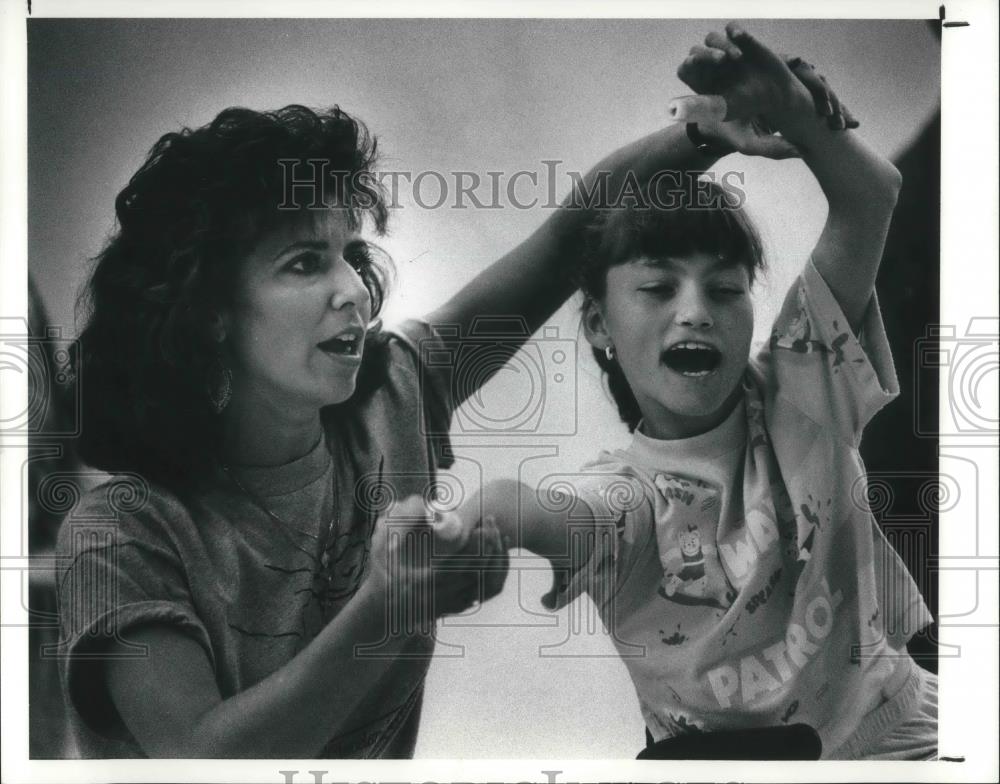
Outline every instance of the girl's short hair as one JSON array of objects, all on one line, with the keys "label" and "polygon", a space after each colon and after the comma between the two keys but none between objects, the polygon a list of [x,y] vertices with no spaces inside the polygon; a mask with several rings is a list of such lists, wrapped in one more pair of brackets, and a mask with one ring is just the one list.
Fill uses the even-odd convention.
[{"label": "girl's short hair", "polygon": [[[319,111],[294,104],[274,111],[259,112],[243,108],[227,108],[206,126],[164,134],[116,199],[117,228],[100,254],[81,300],[87,320],[80,337],[78,376],[81,382],[82,432],[78,445],[80,456],[91,465],[110,472],[129,470],[172,487],[199,485],[217,464],[222,424],[212,408],[208,389],[219,352],[208,325],[229,302],[241,261],[266,233],[326,208],[344,211],[353,229],[368,215],[379,235],[385,234],[388,214],[383,191],[374,176],[378,143],[362,123],[336,107]],[[381,310],[392,269],[391,261],[375,248],[361,274],[372,298],[373,318]],[[355,399],[377,387],[383,376],[379,366],[385,339],[376,327],[369,335]],[[315,172],[319,203],[301,189],[289,191],[289,176],[300,181]],[[289,209],[290,195],[305,203]]]},{"label": "girl's short hair", "polygon": [[[584,308],[593,300],[600,301],[605,297],[608,269],[640,258],[655,259],[690,256],[696,253],[709,253],[746,268],[751,284],[765,267],[763,247],[758,233],[735,194],[711,180],[701,180],[698,185],[697,203],[673,209],[662,208],[663,200],[632,201],[601,212],[588,228],[582,262],[576,270],[575,281],[585,297]],[[642,418],[638,403],[619,364],[613,359],[608,359],[603,351],[593,348],[593,356],[607,378],[608,387],[623,421],[633,433]]]}]

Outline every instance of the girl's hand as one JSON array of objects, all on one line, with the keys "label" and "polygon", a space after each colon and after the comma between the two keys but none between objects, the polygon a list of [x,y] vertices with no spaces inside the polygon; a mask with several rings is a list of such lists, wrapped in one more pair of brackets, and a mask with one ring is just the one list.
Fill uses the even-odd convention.
[{"label": "girl's hand", "polygon": [[791,142],[771,134],[815,113],[825,118],[831,129],[856,128],[859,124],[812,66],[798,58],[780,57],[734,23],[729,23],[725,36],[715,32],[708,34],[704,46],[694,46],[689,56],[678,69],[678,76],[701,95],[675,99],[671,106],[671,114],[676,119],[697,122],[701,133],[712,140],[718,140],[740,152],[774,158],[794,157],[800,154]]}]

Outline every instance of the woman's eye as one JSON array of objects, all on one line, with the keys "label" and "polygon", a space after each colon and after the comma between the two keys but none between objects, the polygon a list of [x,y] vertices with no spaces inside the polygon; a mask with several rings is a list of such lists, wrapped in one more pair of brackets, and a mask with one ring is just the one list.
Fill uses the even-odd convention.
[{"label": "woman's eye", "polygon": [[719,288],[712,289],[712,295],[720,299],[730,299],[742,296],[744,292],[742,289],[733,287],[723,287]]},{"label": "woman's eye", "polygon": [[368,246],[363,243],[359,243],[344,249],[343,257],[352,268],[359,272],[371,265],[372,262]]},{"label": "woman's eye", "polygon": [[288,271],[298,274],[312,274],[319,270],[323,259],[317,253],[305,253],[295,257],[285,268]]}]

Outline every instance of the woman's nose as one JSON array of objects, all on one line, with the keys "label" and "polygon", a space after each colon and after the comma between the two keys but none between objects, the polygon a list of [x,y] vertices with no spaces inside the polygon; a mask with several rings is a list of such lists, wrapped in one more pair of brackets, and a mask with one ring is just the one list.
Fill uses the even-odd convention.
[{"label": "woman's nose", "polygon": [[352,305],[359,309],[370,307],[370,295],[361,276],[355,268],[342,259],[335,266],[331,281],[332,292],[330,298],[331,307],[336,310]]}]

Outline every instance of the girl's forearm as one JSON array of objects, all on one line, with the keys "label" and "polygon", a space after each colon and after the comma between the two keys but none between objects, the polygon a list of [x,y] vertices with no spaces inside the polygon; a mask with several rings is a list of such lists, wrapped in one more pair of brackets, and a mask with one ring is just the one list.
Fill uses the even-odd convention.
[{"label": "girl's forearm", "polygon": [[822,120],[800,113],[794,122],[779,127],[786,137],[800,147],[804,161],[816,178],[828,202],[829,210],[823,230],[812,255],[813,262],[841,307],[851,329],[857,331],[862,324],[871,302],[878,270],[901,183],[901,175],[893,164],[869,147],[854,131],[830,130]]},{"label": "girl's forearm", "polygon": [[468,501],[459,511],[459,515],[467,522],[473,522],[481,517],[492,518],[503,536],[509,541],[511,547],[519,547],[550,560],[564,558],[567,554],[566,509],[552,510],[541,505],[534,489],[516,480],[499,480],[486,484],[482,491]]},{"label": "girl's forearm", "polygon": [[815,176],[828,201],[830,210],[853,213],[870,212],[873,208],[889,215],[893,210],[902,180],[900,173],[892,163],[867,145],[855,131],[829,130],[823,118],[802,112],[793,120],[784,122],[780,127],[781,134],[798,146],[802,153],[803,160]]}]

